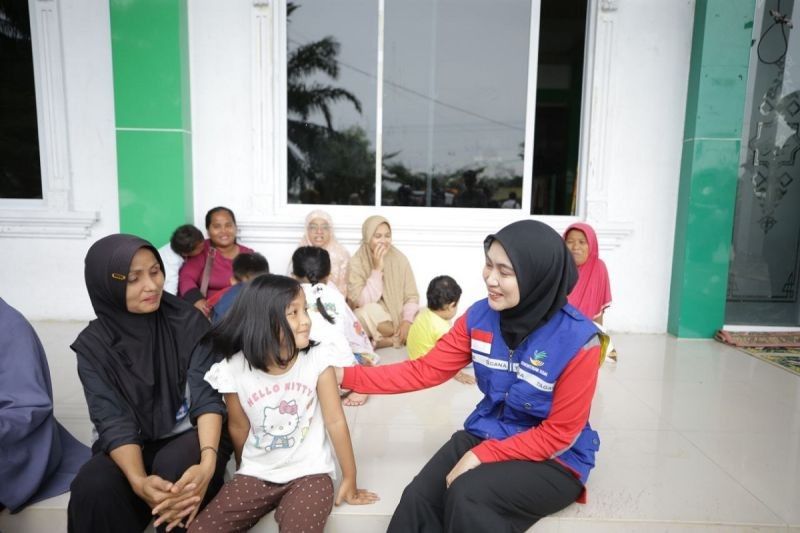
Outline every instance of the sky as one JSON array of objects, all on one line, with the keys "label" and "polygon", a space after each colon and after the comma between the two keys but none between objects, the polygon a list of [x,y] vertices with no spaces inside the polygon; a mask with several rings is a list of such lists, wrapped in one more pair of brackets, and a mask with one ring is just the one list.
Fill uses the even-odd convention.
[{"label": "sky", "polygon": [[[486,167],[485,175],[510,176],[522,174],[521,144],[524,140],[530,22],[530,3],[516,0],[459,0],[405,0],[385,2],[384,45],[383,153],[401,152],[394,159],[419,172],[452,172],[459,169]],[[340,77],[334,81],[322,75],[313,81],[346,88],[361,101],[363,112],[360,116],[351,104],[344,102],[333,106],[334,127],[341,130],[357,124],[366,131],[374,150],[375,142],[379,27],[378,0],[327,0],[323,2],[301,2],[289,21],[289,49],[331,35],[340,43]],[[313,121],[323,123],[320,116]]]}]

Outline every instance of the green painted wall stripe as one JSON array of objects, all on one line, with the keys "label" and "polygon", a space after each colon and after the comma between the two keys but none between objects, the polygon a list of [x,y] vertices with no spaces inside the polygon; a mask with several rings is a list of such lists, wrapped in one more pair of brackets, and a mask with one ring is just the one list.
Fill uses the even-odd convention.
[{"label": "green painted wall stripe", "polygon": [[192,219],[191,202],[186,202],[185,182],[182,177],[191,174],[185,159],[185,152],[190,151],[191,137],[182,133],[162,133],[117,131],[117,144],[119,181],[120,224],[123,232],[139,235],[159,246],[166,243],[174,228]]},{"label": "green painted wall stripe", "polygon": [[167,242],[174,228],[193,219],[192,196],[190,100],[189,92],[188,11],[186,0],[110,0],[113,72],[117,147],[120,226],[122,232],[137,234],[159,246]]},{"label": "green painted wall stripe", "polygon": [[680,337],[709,338],[723,325],[738,172],[742,127],[755,0],[697,0],[696,6],[687,100],[683,150],[680,174],[668,326],[669,332]]}]

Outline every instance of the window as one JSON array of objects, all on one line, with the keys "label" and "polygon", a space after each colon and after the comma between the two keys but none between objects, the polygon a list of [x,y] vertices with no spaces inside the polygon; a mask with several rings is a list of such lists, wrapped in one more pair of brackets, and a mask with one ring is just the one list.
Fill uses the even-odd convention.
[{"label": "window", "polygon": [[10,2],[0,1],[0,55],[2,62],[0,73],[0,198],[13,199],[43,199],[43,194],[39,153],[39,143],[31,33],[30,16],[27,2]]},{"label": "window", "polygon": [[287,149],[288,191],[289,203],[371,205],[375,202],[376,76],[378,29],[378,6],[376,0],[353,0],[298,3],[289,3],[287,7]]},{"label": "window", "polygon": [[83,239],[90,235],[90,229],[98,219],[98,212],[76,211],[72,203],[72,188],[63,67],[63,54],[58,0],[38,1],[16,1],[0,0],[0,132],[0,231],[6,237],[35,238],[47,237],[73,239]]},{"label": "window", "polygon": [[[287,197],[288,203],[527,209],[531,214],[574,214],[578,176],[582,85],[587,8],[586,0],[545,0],[541,2],[460,0],[386,2],[382,0],[332,0],[324,2],[290,2],[287,7]],[[531,54],[536,54],[536,91],[529,91]]]}]

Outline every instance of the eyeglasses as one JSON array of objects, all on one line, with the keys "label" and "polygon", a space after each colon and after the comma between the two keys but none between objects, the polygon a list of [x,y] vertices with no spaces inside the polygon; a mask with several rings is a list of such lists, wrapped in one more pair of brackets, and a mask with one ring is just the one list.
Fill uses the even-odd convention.
[{"label": "eyeglasses", "polygon": [[330,226],[326,224],[320,225],[315,224],[311,224],[308,226],[308,230],[312,232],[316,232],[318,231],[327,232],[331,230]]}]

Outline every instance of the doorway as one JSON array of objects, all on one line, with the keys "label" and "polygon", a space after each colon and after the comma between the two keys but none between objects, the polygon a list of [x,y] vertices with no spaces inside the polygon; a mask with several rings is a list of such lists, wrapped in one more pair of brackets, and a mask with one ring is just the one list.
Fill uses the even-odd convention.
[{"label": "doorway", "polygon": [[726,325],[800,326],[799,276],[800,272],[800,28],[787,23],[794,15],[794,2],[785,0],[757,0],[742,135],[741,151],[725,317]]}]

